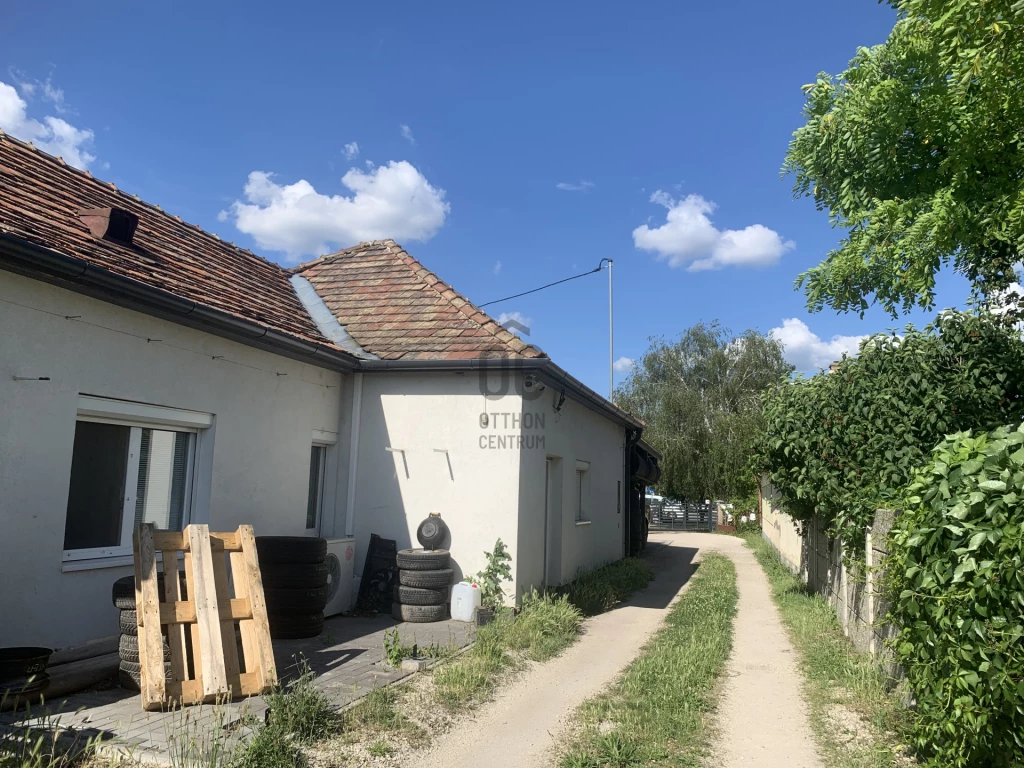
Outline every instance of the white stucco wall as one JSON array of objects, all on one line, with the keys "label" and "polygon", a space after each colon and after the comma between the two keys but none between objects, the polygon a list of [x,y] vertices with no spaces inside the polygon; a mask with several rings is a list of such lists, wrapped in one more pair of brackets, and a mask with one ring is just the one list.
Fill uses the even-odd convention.
[{"label": "white stucco wall", "polygon": [[[62,569],[63,536],[79,393],[211,413],[215,424],[202,441],[213,453],[205,481],[196,484],[192,521],[209,523],[214,530],[230,530],[245,522],[253,525],[257,535],[304,533],[312,430],[338,432],[342,375],[258,350],[0,270],[0,560],[0,646],[25,644],[63,647],[118,633],[117,614],[110,601],[110,584],[131,571],[129,566],[70,572]],[[340,445],[329,452],[324,516],[334,516],[336,456],[345,449]],[[12,381],[13,376],[48,376],[50,381]]]},{"label": "white stucco wall", "polygon": [[[523,409],[533,415],[534,431],[544,437],[543,448],[523,452],[519,499],[519,547],[518,580],[520,590],[547,582],[549,587],[572,581],[581,569],[589,570],[622,558],[624,549],[624,516],[623,454],[625,443],[625,428],[567,397],[560,410],[555,412],[559,392],[548,387],[533,399],[527,397]],[[559,472],[548,514],[552,516],[555,529],[547,533],[548,567],[545,574],[543,530],[545,515],[545,463],[548,457],[560,459],[553,467]],[[576,473],[577,461],[588,462],[590,488],[584,492],[590,497],[586,509],[588,523],[576,523],[577,488]],[[560,554],[552,558],[552,546]]]},{"label": "white stucco wall", "polygon": [[[515,394],[484,396],[477,373],[386,373],[364,374],[360,420],[355,513],[356,558],[354,575],[361,577],[371,532],[396,541],[399,548],[418,547],[415,528],[431,512],[439,512],[451,531],[450,544],[456,579],[475,573],[485,565],[484,550],[490,550],[499,536],[508,546],[514,562],[518,561],[517,522],[520,452],[517,441],[510,440],[521,431],[511,425],[511,414],[521,414],[521,398]],[[480,414],[489,413],[489,427],[480,427]],[[497,378],[491,391],[499,391]],[[505,447],[499,447],[499,438],[504,438]]]},{"label": "white stucco wall", "polygon": [[[371,532],[397,541],[399,548],[419,546],[414,535],[419,522],[432,511],[440,512],[452,531],[450,546],[457,578],[479,571],[485,564],[484,552],[500,537],[510,549],[515,584],[508,590],[510,598],[545,582],[545,463],[548,456],[561,457],[562,502],[555,515],[558,572],[549,580],[553,586],[571,580],[581,568],[593,568],[623,557],[623,520],[618,494],[622,493],[624,428],[567,398],[558,414],[554,409],[558,393],[548,388],[535,399],[523,398],[522,377],[507,375],[505,388],[499,374],[490,374],[487,391],[506,394],[485,396],[479,373],[386,374],[364,374],[361,414],[355,533],[357,544],[355,575],[361,576]],[[589,524],[576,525],[576,460],[590,462]],[[480,415],[488,413],[488,427],[480,427]],[[442,450],[447,450],[452,466],[450,471]]]}]

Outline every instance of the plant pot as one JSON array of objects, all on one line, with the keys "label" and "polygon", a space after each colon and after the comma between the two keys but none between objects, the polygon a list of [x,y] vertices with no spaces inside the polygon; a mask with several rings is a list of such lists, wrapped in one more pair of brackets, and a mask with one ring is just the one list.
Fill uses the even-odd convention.
[{"label": "plant pot", "polygon": [[476,626],[481,627],[485,626],[493,622],[495,618],[495,611],[491,609],[477,608],[476,613]]}]

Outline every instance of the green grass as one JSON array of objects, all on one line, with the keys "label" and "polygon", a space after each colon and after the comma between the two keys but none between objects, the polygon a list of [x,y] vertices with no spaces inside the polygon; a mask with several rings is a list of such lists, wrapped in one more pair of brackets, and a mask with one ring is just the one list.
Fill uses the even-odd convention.
[{"label": "green grass", "polygon": [[587,616],[592,616],[607,611],[634,592],[647,586],[654,576],[653,569],[647,561],[639,558],[629,557],[595,570],[581,573],[575,580],[558,591],[567,596],[569,601]]},{"label": "green grass", "polygon": [[703,557],[692,583],[667,616],[665,626],[648,641],[637,658],[608,692],[582,705],[578,712],[580,727],[561,753],[560,768],[630,768],[634,766],[699,766],[707,753],[711,732],[709,713],[714,711],[717,679],[731,651],[734,618],[738,598],[735,567],[727,557],[712,553]]},{"label": "green grass", "polygon": [[914,764],[903,752],[898,734],[905,733],[909,718],[908,712],[901,706],[886,676],[869,655],[858,652],[844,635],[834,609],[824,598],[808,591],[801,579],[790,571],[772,547],[757,532],[743,537],[754,552],[770,582],[773,597],[799,656],[811,717],[811,722],[821,754],[829,768],[887,768]]},{"label": "green grass", "polygon": [[367,749],[368,753],[372,756],[377,757],[388,757],[394,750],[385,740],[378,740],[371,744]]},{"label": "green grass", "polygon": [[343,715],[343,730],[347,738],[353,741],[363,741],[386,734],[401,734],[411,745],[424,744],[428,741],[427,734],[402,711],[402,697],[407,692],[392,686],[376,688]]}]

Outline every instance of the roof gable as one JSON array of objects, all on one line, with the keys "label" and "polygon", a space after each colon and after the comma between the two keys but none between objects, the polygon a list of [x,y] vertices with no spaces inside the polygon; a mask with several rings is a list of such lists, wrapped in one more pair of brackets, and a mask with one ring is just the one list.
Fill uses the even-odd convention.
[{"label": "roof gable", "polygon": [[537,358],[546,356],[539,348],[525,343],[428,270],[391,239],[363,243],[299,266],[292,270],[309,281],[339,322],[362,349],[385,360],[447,359],[452,360],[488,357]]}]

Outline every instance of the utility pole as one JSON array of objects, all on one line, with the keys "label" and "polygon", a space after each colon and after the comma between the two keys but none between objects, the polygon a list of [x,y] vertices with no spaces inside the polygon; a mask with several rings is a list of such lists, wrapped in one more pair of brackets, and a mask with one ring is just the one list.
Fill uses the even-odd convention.
[{"label": "utility pole", "polygon": [[612,400],[614,389],[614,348],[613,335],[614,331],[613,312],[613,260],[605,258],[601,263],[607,262],[608,276],[609,328],[609,392],[608,399]]}]

